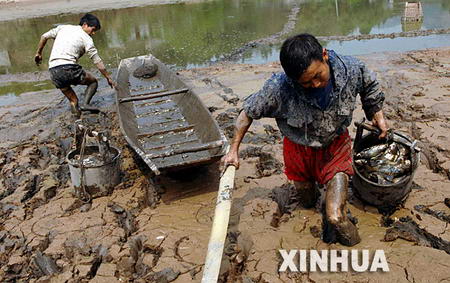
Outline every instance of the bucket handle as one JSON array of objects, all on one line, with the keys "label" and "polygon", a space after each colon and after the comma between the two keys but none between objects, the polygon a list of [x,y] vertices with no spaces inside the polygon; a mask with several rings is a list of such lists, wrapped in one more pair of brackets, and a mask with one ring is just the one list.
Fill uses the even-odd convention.
[{"label": "bucket handle", "polygon": [[[406,137],[402,134],[392,129],[389,129],[387,135],[385,139],[388,141],[395,141],[403,143],[411,149],[417,152],[420,152],[420,148],[416,146],[418,142],[417,140],[413,140],[412,142]],[[361,122],[356,122],[354,123],[357,128],[357,132],[356,134],[355,141],[361,139],[362,135],[363,129],[367,130],[373,133],[374,134],[379,135],[381,134],[381,130],[374,126],[367,123],[365,123],[365,119],[363,118]]]},{"label": "bucket handle", "polygon": [[[413,172],[416,170],[420,162],[420,153],[421,149],[417,145],[419,140],[413,140],[411,143],[408,138],[404,135],[389,128],[388,133],[386,140],[389,141],[395,141],[400,142],[409,147],[412,152],[416,152],[416,158],[412,158],[413,164],[412,163]],[[358,144],[362,137],[363,131],[367,130],[377,135],[381,134],[380,129],[365,122],[365,117],[359,122],[354,123],[357,128],[354,144]]]},{"label": "bucket handle", "polygon": [[[365,118],[364,118],[359,122],[355,122],[354,124],[356,127],[357,128],[355,137],[354,144],[355,145],[359,144],[360,140],[362,139],[363,131],[366,130],[376,135],[380,135],[381,133],[380,129],[367,123],[365,123]],[[386,139],[388,140],[391,138],[392,134],[391,130],[389,130]]]}]

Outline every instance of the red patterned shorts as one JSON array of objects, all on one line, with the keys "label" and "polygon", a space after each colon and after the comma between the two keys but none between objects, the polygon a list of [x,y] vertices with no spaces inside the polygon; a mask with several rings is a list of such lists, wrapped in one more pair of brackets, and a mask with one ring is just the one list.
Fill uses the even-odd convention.
[{"label": "red patterned shorts", "polygon": [[285,137],[284,140],[283,151],[285,167],[285,173],[289,180],[302,182],[309,181],[316,181],[320,184],[325,184],[333,178],[335,174],[342,172],[353,176],[351,140],[347,130],[345,133],[335,138],[329,146],[322,148],[314,148],[297,144]]}]

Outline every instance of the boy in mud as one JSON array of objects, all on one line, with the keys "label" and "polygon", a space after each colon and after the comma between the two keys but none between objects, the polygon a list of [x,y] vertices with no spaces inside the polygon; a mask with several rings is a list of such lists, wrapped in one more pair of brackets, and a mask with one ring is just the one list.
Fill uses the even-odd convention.
[{"label": "boy in mud", "polygon": [[[98,83],[97,79],[90,73],[83,70],[81,66],[77,64],[78,59],[86,52],[111,87],[115,87],[115,83],[108,73],[101,58],[99,57],[98,52],[94,45],[92,37],[101,27],[99,19],[95,16],[88,13],[81,18],[79,25],[60,25],[50,30],[42,35],[38,47],[35,57],[36,64],[39,65],[42,61],[42,51],[46,44],[48,39],[55,39],[49,60],[49,70],[52,82],[69,99],[72,112],[75,116],[79,117],[82,110],[97,112],[98,109],[88,106],[93,96],[97,92]],[[88,86],[85,91],[84,106],[80,107],[78,103],[78,97],[70,85],[81,85],[79,84]]]},{"label": "boy in mud", "polygon": [[275,118],[278,126],[284,136],[283,151],[286,177],[294,183],[298,201],[304,208],[314,207],[319,195],[315,182],[325,185],[324,219],[328,231],[334,231],[335,239],[345,246],[353,246],[361,241],[356,227],[348,218],[346,214],[349,175],[353,175],[351,141],[347,128],[351,122],[357,94],[359,94],[366,117],[381,130],[380,139],[387,135],[387,125],[382,110],[384,95],[380,90],[374,74],[370,72],[362,62],[355,58],[347,56],[341,56],[332,51],[323,48],[315,37],[309,34],[300,34],[287,39],[283,44],[280,53],[280,61],[285,73],[274,74],[266,82],[261,90],[249,96],[244,102],[243,109],[237,118],[235,132],[229,153],[223,157],[221,164],[239,166],[239,146],[252,121],[264,117]]}]

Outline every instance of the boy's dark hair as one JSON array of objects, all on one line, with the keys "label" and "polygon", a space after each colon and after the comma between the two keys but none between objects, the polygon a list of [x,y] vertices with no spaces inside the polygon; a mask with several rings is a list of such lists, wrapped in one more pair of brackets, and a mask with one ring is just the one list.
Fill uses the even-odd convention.
[{"label": "boy's dark hair", "polygon": [[310,65],[312,61],[317,60],[323,61],[323,48],[315,37],[307,33],[303,33],[291,37],[285,40],[281,48],[280,55],[280,61],[286,75],[292,79],[297,80]]},{"label": "boy's dark hair", "polygon": [[91,14],[87,13],[80,19],[80,21],[79,25],[81,26],[85,23],[90,27],[95,27],[97,31],[101,29],[101,25],[99,19],[95,16]]}]

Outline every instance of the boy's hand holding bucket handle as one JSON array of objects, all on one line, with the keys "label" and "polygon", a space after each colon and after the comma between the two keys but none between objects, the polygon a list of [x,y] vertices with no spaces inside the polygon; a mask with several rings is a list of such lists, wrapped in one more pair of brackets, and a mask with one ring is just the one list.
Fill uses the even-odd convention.
[{"label": "boy's hand holding bucket handle", "polygon": [[381,133],[380,132],[379,138],[382,139],[386,137],[388,132],[388,126],[383,113],[381,109],[380,111],[376,112],[373,117],[372,120],[372,124],[380,129]]}]

